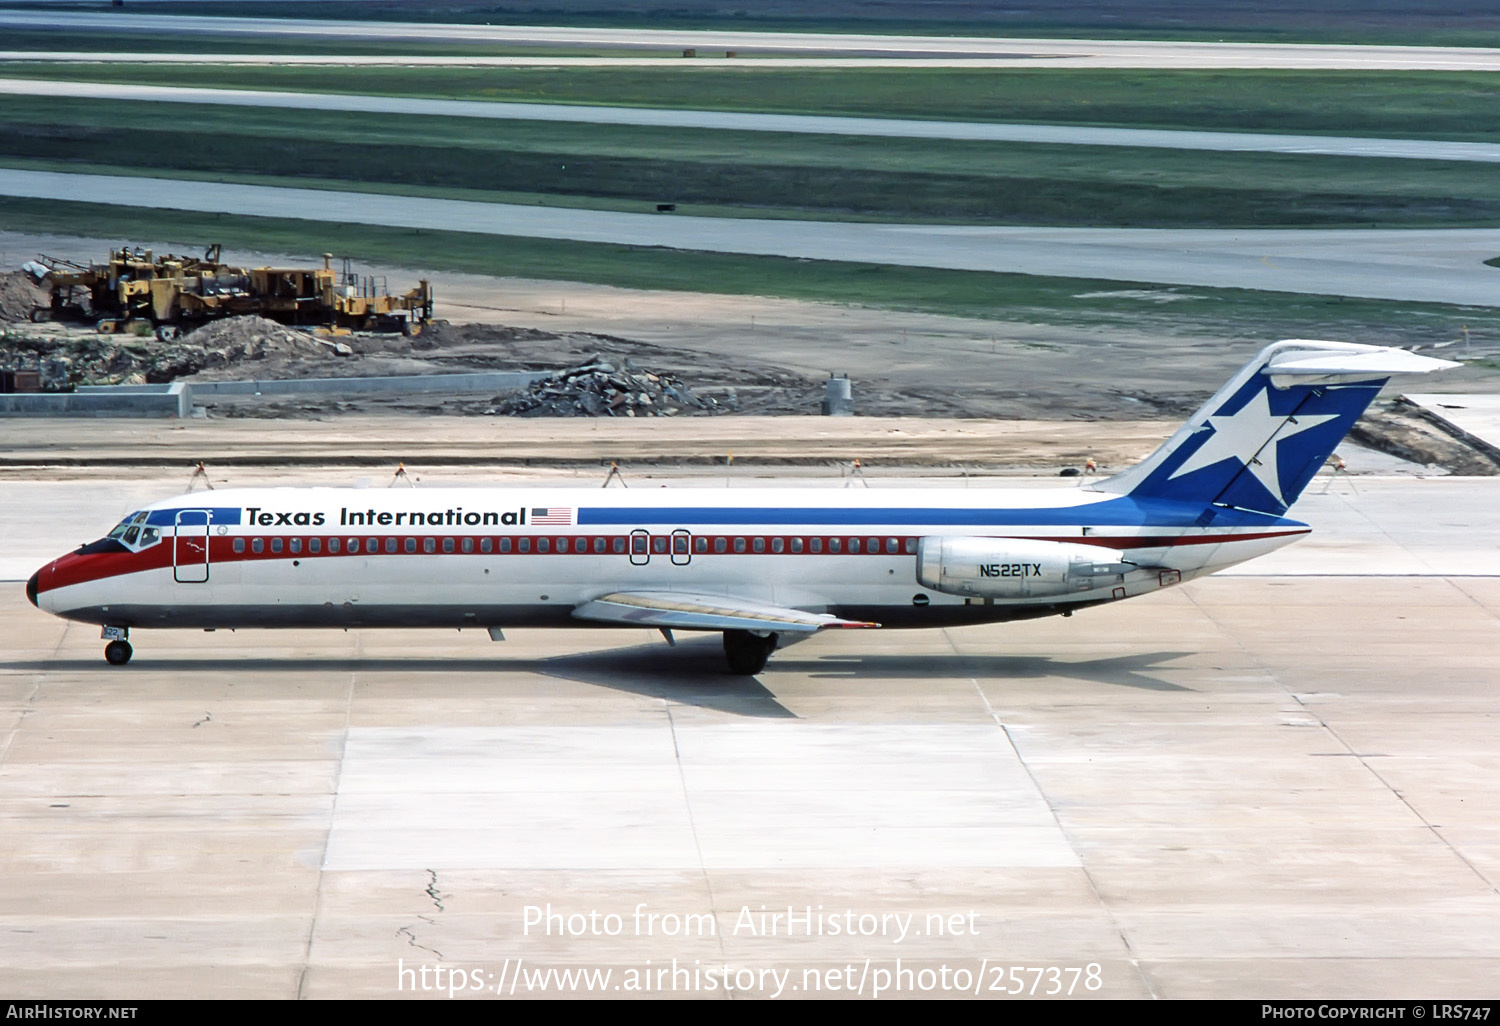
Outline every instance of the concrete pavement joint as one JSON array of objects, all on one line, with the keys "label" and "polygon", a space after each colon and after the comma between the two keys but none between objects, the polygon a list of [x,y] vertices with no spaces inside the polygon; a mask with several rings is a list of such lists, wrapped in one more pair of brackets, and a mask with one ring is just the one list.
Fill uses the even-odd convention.
[{"label": "concrete pavement joint", "polygon": [[[970,677],[971,682],[987,714],[998,727],[1039,797],[1046,803],[1050,816],[1079,862],[1079,868],[1088,884],[1091,893],[1124,948],[1126,959],[1134,968],[1141,983],[1152,999],[1161,997],[1136,955],[1123,925],[1119,922],[1099,888],[1078,846],[1060,815],[1059,811],[1017,744],[1011,730],[1001,719],[989,701],[977,677]],[[944,628],[941,633],[955,655],[961,655],[949,629]]]}]

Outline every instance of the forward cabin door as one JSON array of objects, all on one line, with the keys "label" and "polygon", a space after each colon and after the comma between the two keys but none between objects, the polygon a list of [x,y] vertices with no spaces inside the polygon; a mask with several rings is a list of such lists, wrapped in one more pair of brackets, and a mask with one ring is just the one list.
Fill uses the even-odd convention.
[{"label": "forward cabin door", "polygon": [[205,583],[209,577],[209,529],[210,513],[206,510],[181,510],[176,513],[175,532],[173,542],[174,576],[176,581],[182,583]]}]

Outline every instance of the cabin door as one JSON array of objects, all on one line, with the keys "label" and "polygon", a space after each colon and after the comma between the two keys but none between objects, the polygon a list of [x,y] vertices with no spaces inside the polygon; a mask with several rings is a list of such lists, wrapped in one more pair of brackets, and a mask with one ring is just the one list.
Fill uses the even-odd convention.
[{"label": "cabin door", "polygon": [[182,510],[177,512],[173,544],[174,576],[176,581],[182,583],[205,583],[209,576],[209,531],[210,513],[206,510]]}]

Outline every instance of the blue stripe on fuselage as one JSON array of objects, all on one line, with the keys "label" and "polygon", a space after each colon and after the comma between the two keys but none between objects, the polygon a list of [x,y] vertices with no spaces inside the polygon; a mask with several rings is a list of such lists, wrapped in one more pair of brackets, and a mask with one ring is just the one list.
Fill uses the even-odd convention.
[{"label": "blue stripe on fuselage", "polygon": [[[1154,500],[1141,500],[1126,496],[1076,506],[1029,508],[817,507],[599,507],[578,509],[578,526],[638,526],[647,524],[760,526],[765,527],[798,525],[1007,527],[1024,526],[1151,527],[1253,527],[1294,523],[1274,515],[1230,508]],[[1211,509],[1211,519],[1204,516]]]},{"label": "blue stripe on fuselage", "polygon": [[[217,525],[239,525],[242,521],[242,507],[204,507],[183,506],[166,509],[150,510],[146,523],[155,526],[171,526],[176,524],[178,513],[200,513],[207,512],[210,516],[210,523]],[[192,523],[201,523],[201,519],[193,518]]]}]

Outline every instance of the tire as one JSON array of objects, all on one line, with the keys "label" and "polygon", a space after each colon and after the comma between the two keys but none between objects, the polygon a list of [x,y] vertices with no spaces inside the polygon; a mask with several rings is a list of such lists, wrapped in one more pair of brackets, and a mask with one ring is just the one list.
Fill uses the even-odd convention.
[{"label": "tire", "polygon": [[105,658],[108,663],[115,666],[121,666],[129,662],[134,650],[128,641],[120,640],[115,640],[108,643],[105,648]]},{"label": "tire", "polygon": [[730,674],[742,676],[754,675],[763,671],[770,655],[775,649],[778,638],[775,633],[763,637],[742,629],[723,632],[723,646]]}]

